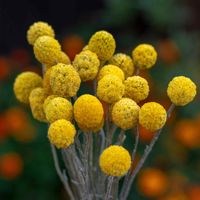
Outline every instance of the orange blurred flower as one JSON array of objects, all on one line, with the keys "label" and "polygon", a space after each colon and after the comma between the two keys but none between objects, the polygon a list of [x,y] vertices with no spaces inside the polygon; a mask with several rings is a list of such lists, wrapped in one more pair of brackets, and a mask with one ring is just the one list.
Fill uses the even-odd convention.
[{"label": "orange blurred flower", "polygon": [[188,199],[186,195],[182,192],[176,192],[169,194],[163,197],[158,199],[159,200],[191,200],[189,199]]},{"label": "orange blurred flower", "polygon": [[189,200],[200,200],[200,185],[194,185],[196,186],[192,186],[189,190],[188,192],[188,196]]},{"label": "orange blurred flower", "polygon": [[8,127],[4,116],[1,115],[0,118],[0,141],[3,141],[5,138],[6,140],[6,138],[8,135]]},{"label": "orange blurred flower", "polygon": [[22,173],[23,166],[23,162],[21,156],[19,154],[15,153],[8,153],[0,157],[0,174],[3,178],[8,179],[14,179]]},{"label": "orange blurred flower", "polygon": [[144,169],[139,176],[138,180],[138,184],[139,190],[143,195],[150,198],[154,198],[164,194],[167,190],[169,185],[169,181],[167,175],[162,171],[158,169],[152,168],[146,168],[148,169]]},{"label": "orange blurred flower", "polygon": [[63,51],[69,56],[70,60],[73,60],[76,54],[78,54],[82,50],[84,46],[84,42],[80,36],[74,35],[70,35],[72,36],[67,36],[63,39],[62,44]]},{"label": "orange blurred flower", "polygon": [[185,119],[178,122],[175,127],[173,132],[175,139],[183,145],[189,148],[195,148],[200,147],[200,131],[198,127],[195,122],[196,121],[190,120]]},{"label": "orange blurred flower", "polygon": [[172,64],[174,63],[179,59],[180,55],[179,50],[175,42],[170,39],[161,39],[158,43],[157,47],[158,53],[159,56],[161,60],[167,64]]},{"label": "orange blurred flower", "polygon": [[140,141],[144,142],[145,143],[149,143],[152,139],[154,135],[155,134],[151,132],[146,129],[140,125],[139,126],[139,133]]},{"label": "orange blurred flower", "polygon": [[7,59],[4,57],[0,57],[0,80],[2,80],[6,78],[7,78],[8,74],[9,76],[10,71],[10,67],[8,59]]}]

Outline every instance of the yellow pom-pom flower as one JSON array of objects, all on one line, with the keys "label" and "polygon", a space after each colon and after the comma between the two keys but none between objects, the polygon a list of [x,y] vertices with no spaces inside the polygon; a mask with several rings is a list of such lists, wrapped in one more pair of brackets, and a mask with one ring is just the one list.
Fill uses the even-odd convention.
[{"label": "yellow pom-pom flower", "polygon": [[32,90],[31,95],[30,93],[29,99],[31,110],[34,118],[40,121],[45,122],[47,121],[46,118],[43,108],[43,104],[46,98],[47,98],[47,94],[43,88],[34,88],[36,89]]},{"label": "yellow pom-pom flower", "polygon": [[114,145],[109,147],[103,151],[100,157],[100,162],[99,160],[101,170],[107,175],[110,176],[114,176],[118,177],[122,176],[126,174],[130,168],[131,164],[131,158],[129,153],[126,149],[121,146]]},{"label": "yellow pom-pom flower", "polygon": [[29,44],[34,45],[35,42],[39,37],[44,36],[49,36],[54,38],[55,36],[54,31],[51,26],[48,23],[40,21],[38,22],[36,22],[30,26],[27,32],[27,39]]},{"label": "yellow pom-pom flower", "polygon": [[88,49],[97,54],[98,58],[101,60],[105,61],[110,59],[114,53],[115,51],[116,45],[115,40],[111,34],[106,31],[99,31],[92,35],[92,36],[89,41],[88,45]]},{"label": "yellow pom-pom flower", "polygon": [[60,97],[57,95],[49,95],[45,100],[43,104],[43,106],[44,112],[47,106],[51,100],[57,97]]},{"label": "yellow pom-pom flower", "polygon": [[100,64],[100,62],[96,54],[88,50],[84,50],[86,51],[82,51],[80,54],[76,55],[76,56],[73,62],[73,66],[77,71],[79,74],[82,81],[94,80],[97,75]]},{"label": "yellow pom-pom flower", "polygon": [[139,114],[140,107],[131,99],[127,98],[123,98],[117,102],[113,105],[111,114],[112,116],[112,120],[116,125],[122,129],[126,130],[129,129],[133,128],[137,123],[138,122]]},{"label": "yellow pom-pom flower", "polygon": [[61,47],[58,41],[55,39],[51,37],[47,36],[41,36],[35,41],[34,46],[34,53],[36,58],[39,62],[43,64],[52,65],[57,63],[56,59],[59,57],[61,51]]},{"label": "yellow pom-pom flower", "polygon": [[114,55],[109,61],[110,64],[118,66],[122,71],[123,69],[124,75],[125,73],[125,78],[127,78],[133,75],[134,71],[134,65],[132,60],[131,57],[125,54],[121,53],[118,53]]},{"label": "yellow pom-pom flower", "polygon": [[145,103],[141,108],[139,114],[139,122],[141,126],[152,132],[156,131],[160,129],[165,125],[167,117],[167,114],[165,108],[161,105],[155,102],[147,102],[149,103]]},{"label": "yellow pom-pom flower", "polygon": [[74,139],[76,132],[74,125],[71,122],[64,119],[60,119],[52,123],[49,128],[48,133],[48,137],[51,143],[55,145],[58,148],[66,148],[70,146],[70,145],[74,143]]},{"label": "yellow pom-pom flower", "polygon": [[103,107],[100,101],[94,96],[87,94],[81,96],[75,101],[74,106],[74,117],[80,128],[85,131],[95,131],[102,123],[104,111],[103,112]]},{"label": "yellow pom-pom flower", "polygon": [[124,94],[124,84],[123,84],[121,79],[114,75],[106,75],[98,82],[97,91],[97,95],[99,98],[100,99],[108,103],[113,103],[121,99]]},{"label": "yellow pom-pom flower", "polygon": [[149,86],[147,80],[139,76],[133,76],[128,78],[124,81],[125,89],[125,91],[124,96],[132,99],[137,103],[147,98],[149,94]]},{"label": "yellow pom-pom flower", "polygon": [[148,44],[142,44],[140,45],[139,45],[134,49],[132,53],[134,65],[140,69],[148,69],[152,67],[156,62],[157,58],[157,53],[153,46]]},{"label": "yellow pom-pom flower", "polygon": [[173,78],[170,82],[167,89],[167,93],[169,97],[172,102],[173,103],[178,106],[183,106],[189,103],[193,100],[196,95],[196,86],[194,82],[190,79],[186,77],[182,76],[178,76],[178,77]]},{"label": "yellow pom-pom flower", "polygon": [[34,88],[41,87],[42,85],[42,78],[37,74],[33,72],[24,72],[20,74],[16,77],[14,84],[14,92],[16,97],[20,102],[28,104],[29,102],[29,96],[31,92]]},{"label": "yellow pom-pom flower", "polygon": [[114,75],[118,77],[123,81],[124,81],[124,72],[118,67],[114,65],[108,64],[110,65],[105,65],[104,68],[103,66],[99,72],[97,79],[99,80],[103,78],[104,76],[109,75]]},{"label": "yellow pom-pom flower", "polygon": [[51,123],[57,120],[61,119],[65,119],[69,121],[73,120],[72,119],[73,114],[73,110],[71,102],[61,97],[56,97],[49,101],[49,102],[46,106],[44,112],[45,110],[46,118],[46,119]]},{"label": "yellow pom-pom flower", "polygon": [[53,94],[55,94],[62,97],[72,97],[76,95],[78,90],[80,86],[81,80],[78,73],[73,67],[72,65],[67,65],[60,63],[51,68],[50,79],[50,85],[53,92]]}]

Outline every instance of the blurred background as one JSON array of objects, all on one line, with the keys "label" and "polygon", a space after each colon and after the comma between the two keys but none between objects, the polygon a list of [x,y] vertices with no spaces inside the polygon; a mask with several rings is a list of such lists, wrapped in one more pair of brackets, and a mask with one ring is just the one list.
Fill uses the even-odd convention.
[{"label": "blurred background", "polygon": [[[167,84],[173,76],[180,75],[191,77],[196,84],[200,86],[200,0],[194,0],[84,0],[60,0],[54,1],[20,0],[16,1],[6,0],[0,0],[0,200],[7,200],[64,200],[68,199],[60,182],[55,172],[48,141],[46,137],[47,129],[46,125],[33,120],[29,108],[18,103],[13,94],[13,81],[17,74],[23,71],[33,71],[41,74],[41,65],[34,60],[32,49],[28,44],[26,38],[26,31],[33,22],[41,20],[50,23],[55,30],[57,39],[61,42],[63,50],[68,54],[71,59],[86,45],[89,38],[95,31],[105,29],[113,34],[117,43],[117,52],[130,53],[135,46],[141,43],[148,43],[153,44],[158,52],[159,58],[156,66],[149,71],[142,72],[142,76],[148,80],[151,90],[148,100],[158,101],[168,109],[170,103],[166,93]],[[159,141],[132,188],[129,200],[200,200],[200,97],[198,93],[195,101],[185,107],[178,108],[173,113]],[[137,156],[138,160],[145,146],[152,139],[152,134],[140,127],[140,135],[141,139],[140,150]],[[133,133],[129,132],[125,146],[131,150],[134,140]]]}]

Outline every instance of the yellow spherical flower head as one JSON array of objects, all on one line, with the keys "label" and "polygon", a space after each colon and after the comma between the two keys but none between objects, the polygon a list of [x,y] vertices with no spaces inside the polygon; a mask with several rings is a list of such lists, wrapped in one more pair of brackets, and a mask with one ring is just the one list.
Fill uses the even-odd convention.
[{"label": "yellow spherical flower head", "polygon": [[60,63],[51,68],[50,79],[50,85],[53,92],[55,94],[62,97],[72,97],[76,95],[78,90],[80,86],[81,80],[78,73],[77,72],[73,67],[72,65],[67,65]]},{"label": "yellow spherical flower head", "polygon": [[99,31],[92,35],[92,36],[89,41],[88,45],[88,49],[97,54],[98,58],[101,60],[105,61],[110,59],[114,53],[115,51],[116,45],[115,40],[111,34],[109,32],[105,31]]},{"label": "yellow spherical flower head", "polygon": [[112,64],[108,65],[105,65],[104,68],[103,66],[99,72],[97,79],[99,80],[103,78],[104,76],[109,75],[114,75],[121,79],[123,82],[124,80],[124,72],[118,67],[114,65],[110,65]]},{"label": "yellow spherical flower head", "polygon": [[82,51],[80,54],[76,55],[76,56],[73,62],[73,66],[77,71],[79,74],[82,81],[94,80],[97,75],[100,64],[100,62],[96,54],[88,50],[84,50],[86,51]]},{"label": "yellow spherical flower head", "polygon": [[113,103],[121,99],[124,94],[124,85],[121,80],[121,79],[114,75],[106,75],[98,82],[97,91],[97,95],[99,98],[100,99],[108,103]]},{"label": "yellow spherical flower head", "polygon": [[34,53],[36,58],[39,62],[43,64],[52,65],[57,63],[56,60],[59,56],[61,51],[61,47],[58,41],[55,39],[51,37],[47,36],[41,36],[35,41],[34,46]]},{"label": "yellow spherical flower head", "polygon": [[41,36],[49,36],[54,38],[55,37],[54,30],[52,28],[49,24],[45,22],[39,21],[40,22],[36,22],[30,26],[27,32],[27,39],[29,44],[34,45],[35,41]]},{"label": "yellow spherical flower head", "polygon": [[149,103],[145,103],[141,108],[139,114],[139,121],[140,125],[147,129],[148,130],[152,132],[156,131],[160,129],[165,125],[167,117],[167,115],[166,111],[163,106],[155,102],[147,102]]},{"label": "yellow spherical flower head", "polygon": [[139,114],[140,107],[131,99],[127,98],[122,98],[122,99],[115,103],[112,108],[112,120],[116,125],[122,129],[126,130],[129,129],[133,128],[137,123],[138,122]]},{"label": "yellow spherical flower head", "polygon": [[139,68],[142,69],[146,69],[150,68],[156,63],[157,57],[157,53],[153,46],[148,44],[143,44],[139,45],[134,49],[132,53],[134,65]]},{"label": "yellow spherical flower head", "polygon": [[103,151],[100,157],[100,162],[99,160],[101,170],[107,175],[110,176],[114,176],[118,177],[122,176],[126,174],[130,168],[131,164],[131,158],[129,153],[126,149],[121,146],[114,145],[109,147]]},{"label": "yellow spherical flower head", "polygon": [[74,117],[79,127],[85,131],[93,131],[97,129],[101,124],[103,119],[103,113],[104,115],[103,107],[100,101],[94,96],[87,94],[81,96],[75,101],[74,106]]},{"label": "yellow spherical flower head", "polygon": [[132,60],[131,57],[125,54],[121,53],[118,53],[114,55],[109,61],[110,64],[118,66],[122,71],[123,69],[124,75],[125,73],[125,78],[127,78],[133,75],[134,69],[134,65]]},{"label": "yellow spherical flower head", "polygon": [[32,90],[31,95],[30,93],[29,99],[31,110],[34,118],[40,121],[45,122],[46,122],[46,118],[43,108],[43,104],[46,98],[47,98],[47,94],[43,88],[34,88],[36,89]]},{"label": "yellow spherical flower head", "polygon": [[149,86],[147,80],[139,76],[133,76],[128,78],[124,81],[125,89],[125,91],[124,96],[132,99],[137,103],[147,98],[149,94]]},{"label": "yellow spherical flower head", "polygon": [[57,95],[49,95],[45,100],[43,104],[43,106],[44,112],[47,106],[51,100],[57,97],[60,97]]},{"label": "yellow spherical flower head", "polygon": [[179,106],[183,106],[189,103],[193,100],[196,95],[196,86],[194,82],[190,79],[186,77],[182,76],[178,76],[178,77],[173,78],[170,82],[167,89],[167,93],[170,99],[175,105]]},{"label": "yellow spherical flower head", "polygon": [[53,68],[49,68],[48,71],[47,69],[43,77],[43,87],[46,91],[48,94],[52,94],[52,90],[50,84],[50,79],[51,69]]},{"label": "yellow spherical flower head", "polygon": [[67,100],[61,97],[57,97],[50,100],[50,101],[46,106],[44,112],[45,110],[46,118],[50,123],[51,123],[57,120],[61,119],[65,119],[69,121],[73,120],[72,119],[73,113],[72,103]]},{"label": "yellow spherical flower head", "polygon": [[42,85],[42,78],[37,74],[33,72],[24,72],[20,74],[16,77],[14,84],[14,92],[16,97],[20,102],[29,104],[29,96],[31,92],[34,88],[41,87]]},{"label": "yellow spherical flower head", "polygon": [[51,143],[55,145],[58,148],[66,148],[72,144],[74,143],[74,139],[76,132],[74,125],[71,122],[64,119],[60,119],[52,123],[49,128],[48,133],[48,137]]}]

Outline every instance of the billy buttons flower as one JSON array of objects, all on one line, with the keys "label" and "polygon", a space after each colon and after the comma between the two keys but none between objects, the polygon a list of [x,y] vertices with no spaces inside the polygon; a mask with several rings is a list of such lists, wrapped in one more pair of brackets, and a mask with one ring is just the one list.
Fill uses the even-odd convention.
[{"label": "billy buttons flower", "polygon": [[88,50],[84,50],[86,51],[82,51],[80,54],[76,55],[76,56],[73,62],[73,66],[77,71],[79,74],[82,81],[94,80],[97,75],[99,69],[100,63],[100,62],[96,54]]},{"label": "billy buttons flower", "polygon": [[105,31],[99,31],[92,35],[92,36],[89,41],[88,45],[88,49],[97,54],[97,55],[100,60],[105,61],[110,59],[114,53],[116,46],[115,40],[111,34],[109,32]]},{"label": "billy buttons flower", "polygon": [[49,95],[45,100],[43,104],[43,106],[44,112],[47,106],[50,102],[51,100],[57,97],[60,97],[57,95]]},{"label": "billy buttons flower", "polygon": [[167,118],[167,114],[166,111],[163,106],[155,102],[147,102],[149,103],[145,103],[141,108],[139,114],[139,121],[140,125],[141,125],[148,130],[152,132],[156,131],[160,129],[164,126],[165,123]]},{"label": "billy buttons flower", "polygon": [[79,97],[74,104],[74,117],[79,127],[85,131],[96,131],[97,128],[101,128],[103,119],[103,113],[104,113],[102,105],[100,101],[94,96],[87,94],[86,94]]},{"label": "billy buttons flower", "polygon": [[134,65],[140,69],[148,69],[152,67],[156,62],[157,58],[157,53],[152,45],[146,44],[140,44],[142,45],[138,45],[133,51],[132,54]]},{"label": "billy buttons flower", "polygon": [[126,174],[129,169],[131,165],[131,158],[129,152],[124,148],[120,146],[114,145],[109,147],[103,151],[100,157],[100,161],[99,162],[101,170],[107,175],[110,176],[122,176]]},{"label": "billy buttons flower", "polygon": [[122,98],[122,99],[115,103],[112,108],[112,121],[119,127],[125,130],[132,128],[137,124],[139,116],[139,112],[140,108],[132,99],[126,98]]},{"label": "billy buttons flower", "polygon": [[119,53],[115,54],[109,61],[109,64],[115,65],[119,67],[122,71],[123,69],[124,75],[125,73],[125,78],[127,78],[133,75],[134,69],[134,65],[132,60],[131,57],[125,54],[121,53]]},{"label": "billy buttons flower", "polygon": [[27,32],[27,39],[29,44],[34,45],[35,41],[41,36],[49,36],[54,38],[55,37],[54,30],[52,28],[49,24],[45,22],[39,21],[40,22],[36,22],[30,26]]},{"label": "billy buttons flower", "polygon": [[32,90],[37,87],[41,87],[42,85],[42,77],[41,77],[37,74],[33,72],[24,72],[20,74],[16,77],[14,84],[14,92],[16,97],[20,102],[29,104],[29,96]]},{"label": "billy buttons flower", "polygon": [[80,86],[81,80],[78,73],[77,72],[73,67],[72,65],[67,65],[59,63],[51,68],[50,79],[50,85],[53,92],[53,94],[55,94],[62,97],[72,97],[76,95],[78,90]]},{"label": "billy buttons flower", "polygon": [[194,82],[190,79],[186,77],[182,76],[178,76],[178,77],[173,78],[170,82],[167,89],[167,93],[169,97],[172,102],[173,103],[178,106],[183,106],[189,103],[193,100],[196,95],[196,86]]},{"label": "billy buttons flower", "polygon": [[147,98],[149,93],[149,86],[147,80],[139,76],[133,76],[124,81],[125,88],[125,92],[124,96],[132,99],[137,102],[139,102]]},{"label": "billy buttons flower", "polygon": [[55,145],[58,148],[66,148],[72,144],[74,143],[74,139],[76,132],[74,125],[70,122],[64,119],[60,119],[52,123],[49,128],[48,133],[48,137],[51,143]]}]

